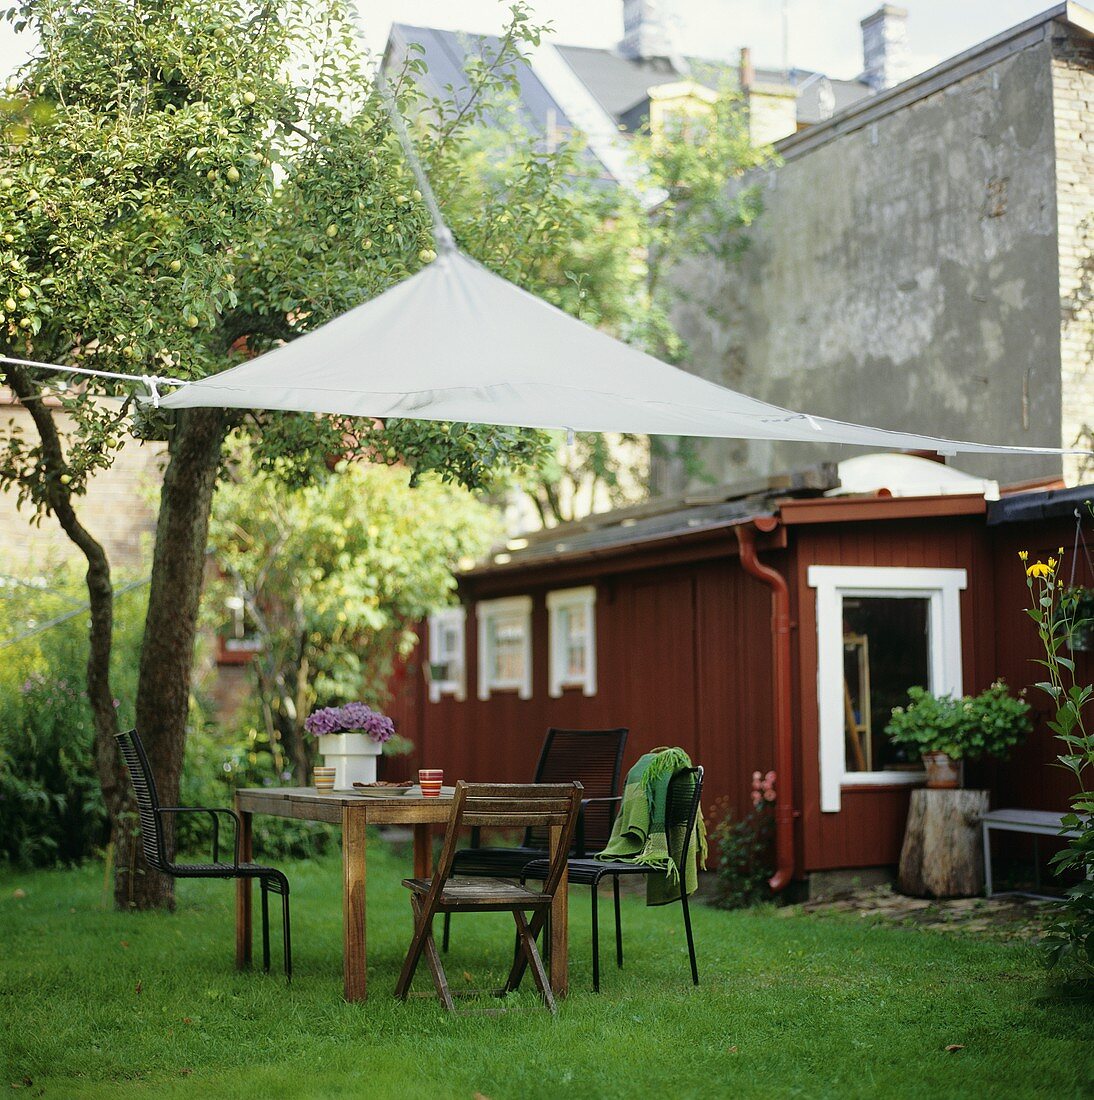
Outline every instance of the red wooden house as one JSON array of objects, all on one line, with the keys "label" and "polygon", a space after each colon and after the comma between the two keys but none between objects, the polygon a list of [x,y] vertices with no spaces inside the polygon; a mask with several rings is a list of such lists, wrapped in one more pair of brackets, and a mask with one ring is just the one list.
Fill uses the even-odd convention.
[{"label": "red wooden house", "polygon": [[[831,466],[790,477],[610,513],[524,538],[458,578],[461,606],[432,619],[417,660],[430,663],[428,678],[412,665],[398,685],[392,708],[400,730],[416,743],[416,759],[453,777],[528,780],[546,727],[631,727],[627,763],[652,746],[677,743],[708,770],[707,810],[719,799],[746,810],[754,770],[778,772],[777,830],[779,887],[817,872],[892,866],[898,859],[910,790],[924,779],[918,761],[904,758],[883,734],[889,712],[915,683],[941,692],[976,693],[1002,675],[1015,690],[1035,681],[1038,640],[1024,611],[1028,591],[1016,551],[1027,548],[1034,559],[1073,545],[1076,507],[1094,490],[1034,490],[986,502],[983,492],[925,496],[823,495],[837,483]],[[1050,766],[1057,750],[1041,723],[1024,748],[1006,765],[971,767],[966,783],[990,786],[994,805],[1064,810],[1070,789],[1066,773]],[[1084,560],[1076,579],[1094,584]],[[1045,704],[1035,691],[1029,698],[1043,715]]]}]

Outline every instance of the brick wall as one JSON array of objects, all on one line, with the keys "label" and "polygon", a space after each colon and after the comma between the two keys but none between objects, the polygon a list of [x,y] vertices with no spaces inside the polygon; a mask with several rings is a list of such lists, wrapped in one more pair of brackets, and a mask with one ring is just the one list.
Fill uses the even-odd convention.
[{"label": "brick wall", "polygon": [[[1054,27],[1052,73],[1056,153],[1056,177],[1061,323],[1062,445],[1094,448],[1094,41],[1061,24]],[[1068,480],[1080,484],[1094,474],[1094,462],[1077,456],[1068,460]]]},{"label": "brick wall", "polygon": [[[164,445],[129,439],[116,456],[113,467],[92,479],[87,494],[74,502],[79,519],[103,545],[114,568],[139,568],[149,563],[156,516],[155,500],[161,476]],[[0,492],[0,572],[18,575],[37,574],[63,562],[83,562],[83,558],[53,516],[43,518],[39,526],[31,526],[32,511],[18,509],[16,492]],[[38,438],[27,411],[0,392],[0,428],[6,432],[12,423],[20,428],[28,442]]]}]

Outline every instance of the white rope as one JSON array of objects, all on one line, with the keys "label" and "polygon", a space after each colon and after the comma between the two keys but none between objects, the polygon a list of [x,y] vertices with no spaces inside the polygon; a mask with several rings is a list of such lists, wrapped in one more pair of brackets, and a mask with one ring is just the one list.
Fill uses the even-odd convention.
[{"label": "white rope", "polygon": [[[431,184],[408,132],[382,68],[382,58],[373,71],[373,79],[404,154],[415,178],[432,221],[434,241],[439,255],[456,251],[454,236],[445,221]],[[360,14],[355,4],[351,4],[349,9],[353,12],[355,32],[366,52],[368,47]]]},{"label": "white rope", "polygon": [[159,407],[160,403],[159,385],[183,386],[190,385],[189,381],[164,376],[146,375],[135,375],[74,366],[66,366],[0,355],[0,362],[29,368],[57,373],[69,373],[134,382],[146,385],[154,407]]}]

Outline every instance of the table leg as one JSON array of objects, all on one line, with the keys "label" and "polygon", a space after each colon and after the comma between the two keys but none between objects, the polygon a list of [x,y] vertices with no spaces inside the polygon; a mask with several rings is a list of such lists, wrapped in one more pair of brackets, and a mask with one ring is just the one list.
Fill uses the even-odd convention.
[{"label": "table leg", "polygon": [[414,873],[415,878],[430,878],[433,871],[432,825],[420,823],[414,825],[413,838],[414,853],[413,851]]},{"label": "table leg", "polygon": [[[252,879],[239,877],[236,881],[236,965],[239,970],[249,967],[252,959]],[[251,862],[253,857],[252,816],[250,812],[240,811],[237,798],[236,809],[240,819],[239,856],[241,862]]]},{"label": "table leg", "polygon": [[366,817],[361,807],[345,806],[342,812],[344,969],[344,997],[348,1002],[363,1001],[366,997]]},{"label": "table leg", "polygon": [[[565,866],[552,903],[550,927],[550,983],[555,996],[561,998],[568,994],[568,874]],[[552,861],[561,841],[562,826],[550,826],[549,831],[549,853]]]}]

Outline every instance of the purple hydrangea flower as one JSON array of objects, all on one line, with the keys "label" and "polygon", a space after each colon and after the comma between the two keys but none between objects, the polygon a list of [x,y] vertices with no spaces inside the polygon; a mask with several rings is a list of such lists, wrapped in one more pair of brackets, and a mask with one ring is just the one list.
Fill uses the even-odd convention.
[{"label": "purple hydrangea flower", "polygon": [[327,707],[313,712],[305,721],[305,728],[307,732],[317,736],[339,732],[345,728],[341,725],[340,716],[340,708]]},{"label": "purple hydrangea flower", "polygon": [[312,713],[305,721],[305,730],[316,736],[341,732],[359,731],[367,733],[376,743],[383,743],[389,740],[395,733],[393,721],[386,716],[374,711],[364,703],[352,702],[339,707],[323,708]]}]

